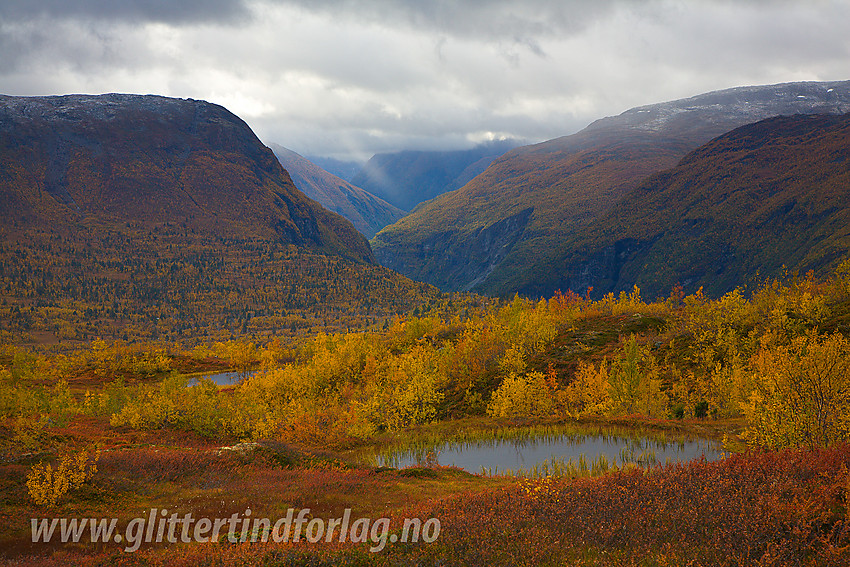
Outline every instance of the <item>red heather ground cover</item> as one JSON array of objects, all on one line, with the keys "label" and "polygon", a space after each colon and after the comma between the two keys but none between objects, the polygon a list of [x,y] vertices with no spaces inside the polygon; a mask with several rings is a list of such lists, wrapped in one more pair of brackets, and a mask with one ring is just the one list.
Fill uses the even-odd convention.
[{"label": "red heather ground cover", "polygon": [[[52,557],[22,559],[20,565],[129,565],[233,565],[273,567],[349,565],[412,566],[545,566],[549,565],[650,566],[801,566],[834,567],[850,565],[850,529],[847,502],[850,491],[850,444],[828,449],[733,455],[723,461],[668,465],[646,472],[636,468],[593,479],[516,481],[508,486],[475,488],[439,499],[421,499],[418,504],[395,509],[392,526],[400,526],[402,517],[439,518],[442,532],[434,543],[390,544],[381,553],[368,553],[368,545],[195,544],[144,549],[132,554],[104,550],[78,555],[76,551],[61,549]],[[182,458],[170,454],[161,465],[152,466],[153,454],[134,462],[141,474],[167,475],[186,466]],[[359,474],[348,490],[372,492],[379,487],[392,493],[393,482],[383,475]],[[316,471],[328,490],[344,476],[344,472]],[[303,469],[296,478],[264,478],[270,484],[304,482],[311,472]],[[437,469],[434,476],[449,474]]]},{"label": "red heather ground cover", "polygon": [[610,474],[600,478],[569,481],[529,481],[512,490],[492,491],[448,501],[428,513],[442,519],[443,532],[438,542],[426,549],[426,555],[447,557],[449,565],[545,565],[576,561],[589,564],[705,565],[789,565],[850,566],[850,528],[847,505],[850,494],[850,445],[830,449],[734,455],[723,461],[668,465],[646,473],[638,469]]}]

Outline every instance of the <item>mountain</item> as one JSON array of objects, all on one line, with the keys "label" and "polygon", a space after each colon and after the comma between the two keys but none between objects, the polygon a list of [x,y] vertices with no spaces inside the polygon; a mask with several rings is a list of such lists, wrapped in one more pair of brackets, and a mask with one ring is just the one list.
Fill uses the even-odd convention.
[{"label": "mountain", "polygon": [[519,145],[518,141],[506,140],[481,144],[469,150],[443,151],[407,151],[376,154],[366,164],[360,172],[351,179],[352,183],[404,210],[411,211],[420,203],[431,199],[446,192],[460,188],[470,180],[485,170],[492,161],[507,151]]},{"label": "mountain", "polygon": [[689,293],[700,287],[715,297],[755,278],[781,277],[783,270],[824,274],[850,253],[850,114],[838,115],[801,115],[777,117],[740,127],[692,151],[673,168],[649,177],[615,206],[568,241],[561,254],[553,255],[549,260],[566,267],[557,278],[545,279],[522,291],[537,294],[562,289],[584,290],[591,285],[597,294],[627,290],[638,284],[645,297],[665,296],[677,282]]},{"label": "mountain", "polygon": [[494,295],[509,295],[520,290],[550,289],[543,282],[560,281],[567,267],[557,261],[569,252],[568,245],[576,233],[593,222],[650,174],[673,167],[684,155],[714,138],[737,127],[777,115],[801,113],[841,113],[850,111],[850,81],[830,83],[811,82],[736,88],[704,94],[685,99],[640,107],[597,121],[578,133],[539,144],[517,148],[496,159],[487,170],[458,190],[441,195],[376,235],[371,241],[374,254],[380,263],[412,278],[433,284],[445,290],[473,290]]},{"label": "mountain", "polygon": [[276,144],[269,145],[282,165],[288,172],[297,188],[326,208],[345,217],[353,223],[356,229],[369,238],[373,237],[379,230],[403,217],[406,212],[329,173],[295,152]]},{"label": "mountain", "polygon": [[322,169],[348,182],[364,167],[366,161],[355,161],[341,160],[324,156],[306,155],[305,158]]},{"label": "mountain", "polygon": [[335,321],[358,326],[373,318],[408,310],[416,299],[436,293],[375,264],[368,241],[344,218],[323,208],[299,191],[270,149],[264,146],[244,122],[220,106],[201,101],[134,95],[113,94],[45,97],[0,97],[0,282],[0,336],[34,342],[105,337],[212,337],[233,332],[271,333]]},{"label": "mountain", "polygon": [[252,235],[366,262],[374,261],[367,242],[344,219],[325,210],[296,189],[285,170],[244,122],[220,106],[201,101],[172,99],[163,97],[112,94],[99,96],[76,95],[57,97],[0,97],[0,147],[2,151],[4,203],[0,215],[8,221],[75,223],[88,218],[106,222],[183,222],[193,228],[213,231],[223,235]]}]

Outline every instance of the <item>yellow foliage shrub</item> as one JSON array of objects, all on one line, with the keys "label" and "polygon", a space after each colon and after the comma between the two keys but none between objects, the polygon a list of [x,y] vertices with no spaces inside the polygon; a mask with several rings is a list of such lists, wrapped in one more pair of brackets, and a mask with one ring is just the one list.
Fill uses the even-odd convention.
[{"label": "yellow foliage shrub", "polygon": [[577,417],[588,415],[603,415],[609,412],[611,408],[611,399],[609,393],[608,370],[604,360],[598,368],[591,363],[580,363],[579,367],[573,380],[562,393],[566,411],[571,415]]},{"label": "yellow foliage shrub", "polygon": [[366,385],[363,393],[365,414],[373,425],[390,429],[397,429],[429,422],[437,417],[437,407],[444,397],[442,386],[445,378],[436,359],[432,357],[427,348],[420,346],[385,361],[375,381]]},{"label": "yellow foliage shrub", "polygon": [[494,392],[487,410],[488,415],[495,417],[541,417],[551,415],[555,409],[555,402],[546,381],[546,376],[540,372],[534,371],[526,374],[511,373],[503,381],[499,388]]},{"label": "yellow foliage shrub", "polygon": [[39,506],[54,506],[60,498],[70,490],[74,490],[92,478],[97,471],[97,464],[100,454],[100,450],[94,450],[91,454],[85,449],[78,453],[62,456],[55,471],[50,464],[40,463],[35,464],[28,475],[26,483],[30,497]]},{"label": "yellow foliage shrub", "polygon": [[168,425],[190,430],[206,435],[213,435],[221,429],[224,417],[230,407],[228,397],[220,395],[217,385],[209,379],[202,379],[189,388],[187,377],[174,374],[154,385],[141,385],[122,408],[109,419],[112,426],[127,426],[137,429],[153,429]]},{"label": "yellow foliage shrub", "polygon": [[709,412],[718,417],[732,417],[740,415],[742,411],[742,405],[745,401],[745,393],[751,390],[749,375],[741,361],[737,357],[729,364],[724,365],[717,363],[708,377],[709,384],[707,400],[709,404]]},{"label": "yellow foliage shrub", "polygon": [[78,407],[74,398],[70,391],[70,387],[65,379],[62,379],[54,386],[52,394],[48,397],[48,411],[53,425],[58,425],[62,426],[66,425],[72,415],[78,411]]},{"label": "yellow foliage shrub", "polygon": [[624,352],[623,356],[613,361],[608,372],[609,393],[613,411],[622,414],[640,413],[645,415],[657,417],[665,414],[668,398],[660,389],[661,383],[655,361],[651,354],[645,349],[641,348],[635,337],[631,336],[624,346]]},{"label": "yellow foliage shrub", "polygon": [[826,447],[850,438],[850,342],[838,333],[825,337],[820,337],[813,333],[793,338],[789,344],[776,344],[769,336],[764,339],[764,346],[751,363],[754,371],[754,388],[744,409],[750,425],[745,434],[749,444],[773,449],[792,446]]}]

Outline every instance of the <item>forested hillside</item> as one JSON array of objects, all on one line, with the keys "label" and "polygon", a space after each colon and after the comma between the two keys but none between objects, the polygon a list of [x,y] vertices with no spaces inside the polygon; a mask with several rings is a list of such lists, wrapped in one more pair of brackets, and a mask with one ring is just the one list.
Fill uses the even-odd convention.
[{"label": "forested hillside", "polygon": [[470,289],[495,295],[509,295],[518,290],[534,291],[536,284],[565,278],[565,266],[556,260],[539,261],[568,253],[573,235],[610,210],[619,200],[652,173],[672,167],[691,150],[736,127],[776,115],[800,113],[840,113],[850,111],[850,83],[794,83],[757,87],[743,87],[632,109],[618,116],[601,119],[577,134],[513,150],[492,163],[488,169],[459,190],[438,197],[394,225],[386,228],[371,241],[377,260],[407,276],[434,284],[445,290]]},{"label": "forested hillside", "polygon": [[321,207],[298,190],[271,151],[262,145],[245,123],[221,107],[204,102],[132,95],[74,96],[57,97],[0,97],[0,328],[5,340],[52,343],[68,339],[154,337],[184,338],[210,333],[291,331],[323,324],[361,326],[374,323],[376,318],[410,310],[414,302],[437,292],[375,265],[367,240],[344,218]]},{"label": "forested hillside", "polygon": [[[738,286],[757,283],[761,277],[779,277],[785,271],[828,273],[850,252],[850,114],[840,115],[800,115],[774,118],[738,128],[689,153],[676,167],[649,178],[599,219],[567,240],[563,249],[550,251],[535,262],[537,281],[522,289],[531,294],[558,289],[586,289],[592,286],[598,295],[638,286],[651,296],[664,295],[679,282],[688,293],[700,288],[716,297]],[[559,276],[547,277],[551,266],[564,266]]]}]

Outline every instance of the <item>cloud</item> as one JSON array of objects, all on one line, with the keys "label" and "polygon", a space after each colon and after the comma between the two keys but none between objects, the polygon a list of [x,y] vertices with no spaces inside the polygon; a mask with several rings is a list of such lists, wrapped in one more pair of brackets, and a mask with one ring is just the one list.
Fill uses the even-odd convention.
[{"label": "cloud", "polygon": [[0,6],[0,84],[6,94],[38,95],[77,92],[135,92],[204,99],[224,105],[247,120],[262,139],[311,155],[356,153],[360,157],[393,149],[457,147],[497,134],[537,141],[569,134],[602,116],[619,113],[631,107],[738,85],[803,80],[847,79],[850,45],[843,22],[850,21],[850,2],[823,0],[813,2],[705,0],[599,0],[490,0],[401,2],[386,0],[147,0],[136,2],[108,0],[50,1],[5,0]]},{"label": "cloud", "polygon": [[0,18],[4,21],[23,21],[48,17],[54,19],[100,20],[134,22],[154,22],[178,24],[215,21],[222,22],[244,21],[250,12],[242,0],[37,0],[4,0],[0,6]]},{"label": "cloud", "polygon": [[297,9],[333,20],[388,25],[477,38],[499,38],[510,36],[525,38],[569,32],[582,28],[587,22],[602,16],[617,4],[628,0],[471,0],[172,0],[5,0],[0,6],[0,17],[6,21],[19,21],[46,16],[59,19],[101,20],[182,24],[196,22],[244,22],[256,6],[269,5]]},{"label": "cloud", "polygon": [[567,34],[583,29],[587,24],[602,17],[620,2],[613,0],[523,0],[402,0],[273,0],[279,5],[296,6],[306,11],[323,14],[336,19],[396,25],[454,36],[478,39],[502,39],[508,37],[516,38],[522,43],[532,38]]}]

